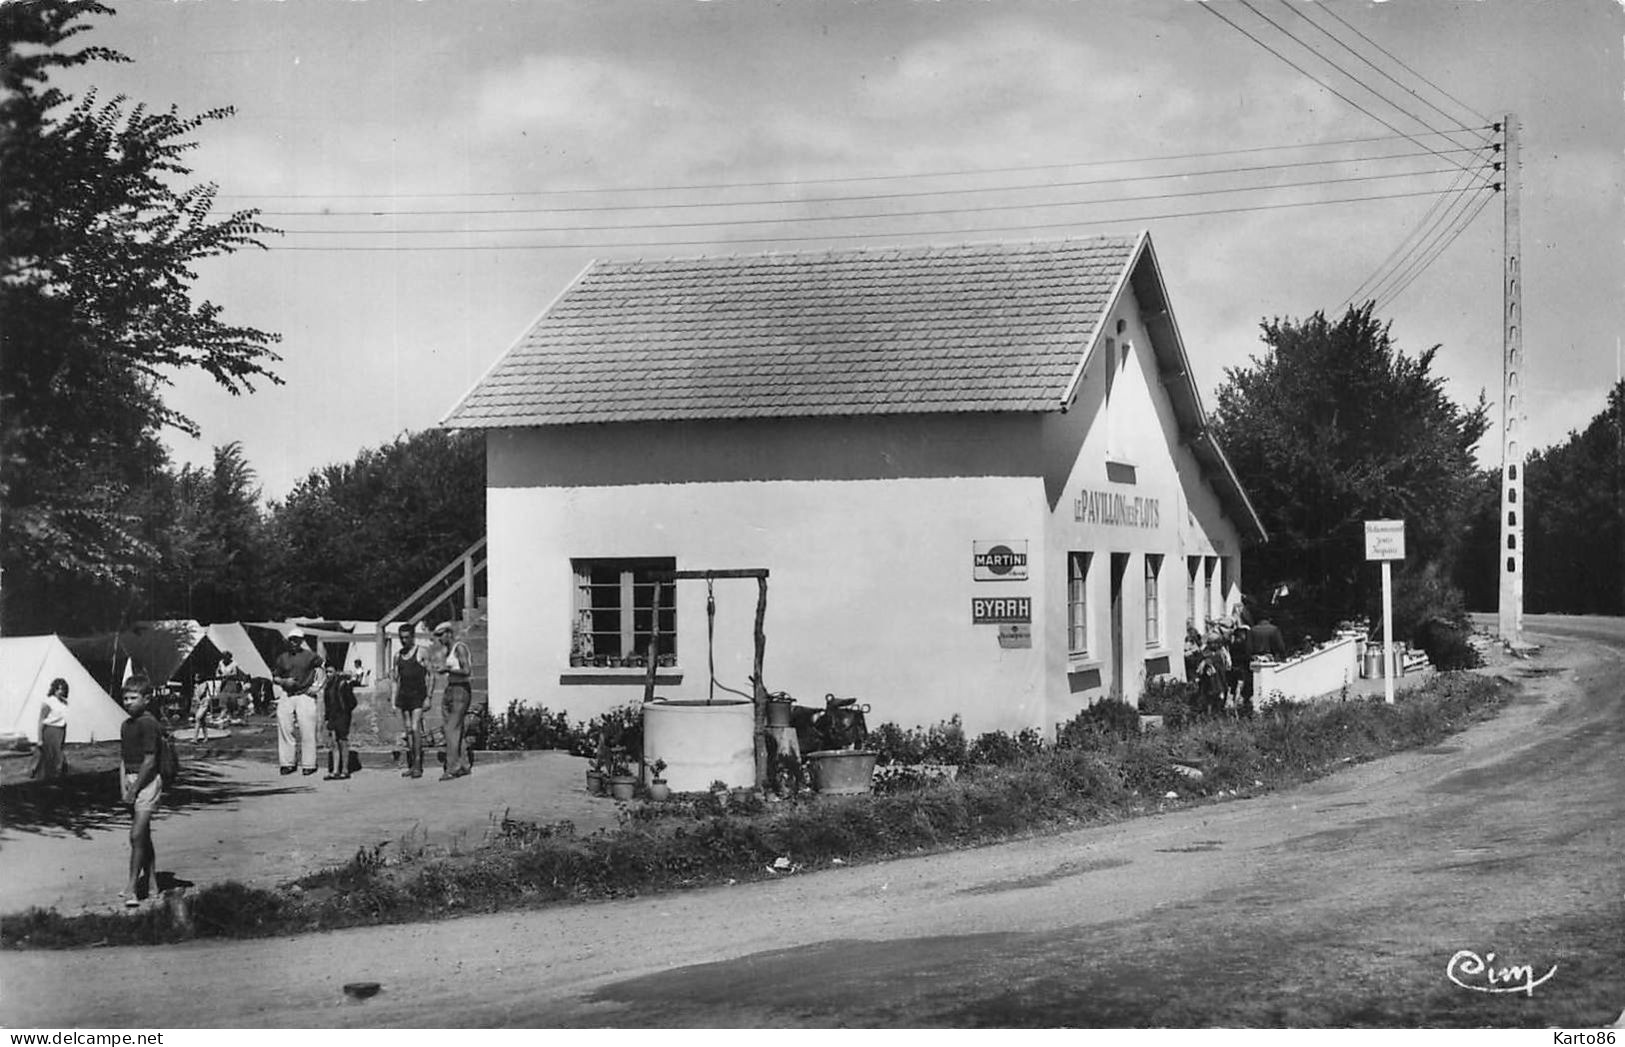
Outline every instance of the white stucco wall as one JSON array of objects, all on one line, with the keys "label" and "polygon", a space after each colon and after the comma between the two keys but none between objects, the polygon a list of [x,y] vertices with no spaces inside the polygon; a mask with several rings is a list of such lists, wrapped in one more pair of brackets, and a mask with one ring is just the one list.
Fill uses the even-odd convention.
[{"label": "white stucco wall", "polygon": [[[768,568],[765,677],[770,690],[787,690],[805,704],[820,704],[826,693],[858,697],[872,705],[871,723],[929,724],[959,711],[971,732],[1045,724],[1043,648],[1001,650],[996,626],[971,625],[971,597],[990,595],[989,586],[972,578],[972,540],[1031,536],[1036,552],[1048,508],[1039,479],[994,477],[849,481],[774,481],[560,488],[492,488],[489,493],[491,635],[490,676],[494,707],[516,698],[584,718],[642,696],[642,673],[633,669],[571,673],[568,663],[573,583],[570,559],[673,556],[679,569]],[[723,684],[749,692],[757,588],[754,580],[717,581],[716,672]],[[659,686],[656,693],[672,698],[704,698],[707,693],[705,583],[677,582],[680,684]],[[1033,597],[1035,622],[1051,618],[1043,586],[1000,582]],[[572,677],[619,676],[625,684],[571,683]],[[1038,562],[1033,578],[1053,572]]]}]

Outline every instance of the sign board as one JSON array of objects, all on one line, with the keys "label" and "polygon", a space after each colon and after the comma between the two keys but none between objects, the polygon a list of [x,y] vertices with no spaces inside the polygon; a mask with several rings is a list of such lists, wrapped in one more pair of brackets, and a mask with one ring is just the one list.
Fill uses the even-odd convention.
[{"label": "sign board", "polygon": [[973,541],[973,576],[976,581],[1025,581],[1028,577],[1028,544],[1027,540],[1015,541],[978,541]]},{"label": "sign board", "polygon": [[1026,596],[997,598],[993,597],[972,598],[972,624],[1031,624],[1031,598]]},{"label": "sign board", "polygon": [[1366,560],[1371,561],[1404,560],[1405,554],[1404,520],[1367,520],[1365,524],[1365,534]]},{"label": "sign board", "polygon": [[1001,649],[1019,649],[1032,647],[1032,627],[1027,624],[1003,624],[998,626],[999,632],[998,639]]}]

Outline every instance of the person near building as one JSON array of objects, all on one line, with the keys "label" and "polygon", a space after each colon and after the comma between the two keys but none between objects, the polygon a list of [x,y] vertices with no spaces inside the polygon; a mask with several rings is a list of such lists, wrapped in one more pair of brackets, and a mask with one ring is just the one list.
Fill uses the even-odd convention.
[{"label": "person near building", "polygon": [[241,724],[247,702],[246,698],[251,679],[236,663],[232,652],[224,651],[216,675],[216,695],[228,724]]},{"label": "person near building", "polygon": [[318,706],[324,681],[321,658],[307,646],[303,632],[296,628],[286,637],[286,649],[278,655],[273,670],[273,683],[280,689],[276,705],[280,774],[291,775],[297,766],[306,777],[317,772],[317,726],[320,721]]},{"label": "person near building", "polygon": [[1231,664],[1230,687],[1231,707],[1244,716],[1252,716],[1252,700],[1254,687],[1250,643],[1251,625],[1248,621],[1237,620],[1230,633],[1229,655]]},{"label": "person near building", "polygon": [[354,680],[348,673],[334,672],[328,675],[323,688],[324,720],[331,738],[329,774],[323,780],[346,780],[350,778],[349,737],[353,713],[357,703]]},{"label": "person near building", "polygon": [[466,734],[467,718],[472,701],[471,675],[472,657],[466,643],[457,639],[453,621],[445,621],[436,626],[434,636],[444,651],[444,670],[446,677],[443,706],[446,763],[440,781],[450,780],[471,774]]},{"label": "person near building", "polygon": [[[1286,661],[1287,651],[1282,632],[1271,620],[1267,613],[1260,612],[1249,634],[1249,652],[1252,657],[1268,656],[1278,662]],[[1251,702],[1249,697],[1248,706],[1250,711]]]},{"label": "person near building", "polygon": [[39,742],[29,776],[32,780],[47,780],[61,777],[65,770],[64,746],[67,726],[67,705],[70,687],[64,678],[52,679],[39,710]]},{"label": "person near building", "polygon": [[136,675],[123,682],[121,700],[127,714],[120,731],[120,777],[122,802],[132,807],[130,838],[129,881],[123,896],[125,907],[134,908],[149,894],[155,875],[156,854],[151,831],[151,823],[160,799],[162,784],[159,761],[162,731],[150,708],[154,688],[146,676]]},{"label": "person near building", "polygon": [[398,629],[399,644],[391,674],[395,686],[394,703],[403,719],[404,742],[408,766],[401,776],[419,779],[422,775],[423,751],[423,716],[428,697],[429,670],[422,651],[417,647],[415,625],[407,622]]}]

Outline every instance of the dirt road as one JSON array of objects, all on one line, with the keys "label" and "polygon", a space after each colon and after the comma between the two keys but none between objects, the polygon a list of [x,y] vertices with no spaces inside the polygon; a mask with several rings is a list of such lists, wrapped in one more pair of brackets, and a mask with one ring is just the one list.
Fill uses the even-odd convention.
[{"label": "dirt road", "polygon": [[[1036,840],[735,887],[525,913],[263,941],[0,955],[0,1021],[13,1026],[907,1026],[1594,1026],[1613,1021],[1625,1004],[1625,901],[1622,897],[1625,622],[1531,618],[1546,651],[1519,671],[1527,696],[1448,744],[1352,768],[1299,790]],[[340,985],[360,978],[381,982],[384,990],[366,1002],[346,1001]],[[1462,952],[1497,957],[1478,973]],[[95,986],[94,992],[66,994],[45,986]],[[1528,992],[1481,992],[1536,980]]]}]

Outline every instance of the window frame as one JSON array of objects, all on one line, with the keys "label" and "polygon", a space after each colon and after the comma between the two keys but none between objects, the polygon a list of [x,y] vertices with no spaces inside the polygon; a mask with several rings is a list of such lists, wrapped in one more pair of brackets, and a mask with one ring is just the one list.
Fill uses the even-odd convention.
[{"label": "window frame", "polygon": [[1144,597],[1145,611],[1145,646],[1151,649],[1161,649],[1166,643],[1162,619],[1161,591],[1161,577],[1164,560],[1163,553],[1148,553],[1143,554],[1145,587]]},{"label": "window frame", "polygon": [[[649,623],[658,632],[659,646],[657,657],[667,657],[667,667],[675,666],[678,650],[678,623],[674,584],[660,584],[647,577],[650,572],[676,570],[675,557],[571,557],[570,564],[573,580],[568,651],[573,665],[577,653],[576,630],[584,615],[589,623],[594,649],[593,660],[579,667],[638,667],[634,657],[648,655]],[[614,600],[595,599],[594,593],[613,589]],[[611,571],[615,580],[593,580]],[[607,638],[613,638],[615,650],[607,650]],[[666,597],[656,608],[656,593]],[[647,627],[638,629],[640,615]],[[606,629],[606,620],[614,625]]]},{"label": "window frame", "polygon": [[1089,601],[1089,586],[1094,553],[1080,550],[1069,552],[1067,556],[1067,647],[1069,659],[1073,661],[1086,660],[1091,656]]}]

